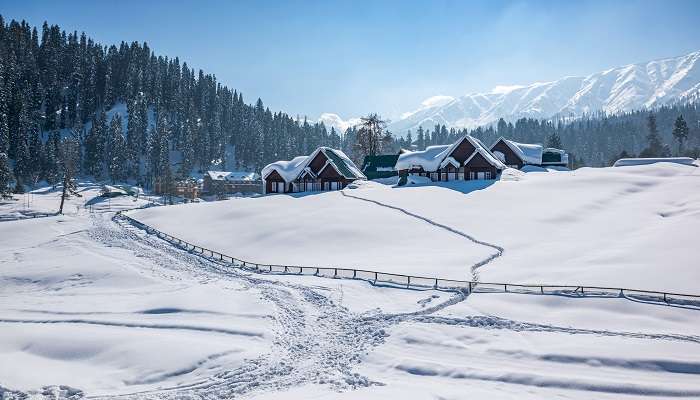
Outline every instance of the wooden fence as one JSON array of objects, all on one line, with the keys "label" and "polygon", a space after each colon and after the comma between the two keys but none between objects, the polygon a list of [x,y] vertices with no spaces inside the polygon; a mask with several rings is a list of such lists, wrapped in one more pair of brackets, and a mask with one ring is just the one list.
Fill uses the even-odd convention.
[{"label": "wooden fence", "polygon": [[322,266],[318,267],[269,264],[262,264],[240,259],[190,243],[149,226],[119,211],[116,218],[125,218],[132,225],[183,249],[210,259],[221,262],[256,273],[295,275],[303,275],[341,279],[355,279],[367,281],[373,284],[405,288],[448,290],[458,290],[470,293],[512,293],[567,296],[572,297],[593,297],[624,298],[642,302],[689,306],[695,308],[700,308],[700,295],[696,295],[635,289],[592,286],[567,285],[527,284],[499,283],[462,280],[455,280],[433,277],[417,276],[391,273],[362,269]]}]

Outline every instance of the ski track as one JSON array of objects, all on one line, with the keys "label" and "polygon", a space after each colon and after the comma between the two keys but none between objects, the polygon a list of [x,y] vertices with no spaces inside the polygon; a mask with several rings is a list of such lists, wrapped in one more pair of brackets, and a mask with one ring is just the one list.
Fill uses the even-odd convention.
[{"label": "ski track", "polygon": [[[243,365],[180,385],[114,396],[91,396],[95,398],[230,398],[257,392],[274,392],[305,384],[328,385],[332,390],[341,391],[382,384],[352,371],[353,367],[362,361],[363,356],[385,341],[389,327],[406,322],[445,325],[486,329],[625,337],[643,339],[681,341],[700,343],[700,336],[665,334],[651,334],[583,329],[522,322],[491,316],[469,316],[462,318],[435,316],[437,312],[465,300],[469,296],[469,291],[457,291],[445,301],[429,306],[427,302],[420,303],[425,308],[403,313],[382,313],[379,309],[358,314],[335,302],[333,298],[342,298],[342,289],[291,283],[269,279],[200,254],[182,249],[147,233],[118,217],[110,218],[108,214],[90,214],[92,226],[87,233],[91,239],[105,246],[124,249],[156,265],[149,272],[164,279],[178,281],[184,273],[203,283],[221,280],[235,281],[247,289],[258,290],[263,300],[272,303],[277,310],[273,319],[273,346],[269,353],[245,361]],[[11,323],[85,323],[139,328],[212,330],[197,326],[124,324],[105,321],[80,319],[57,319],[13,320],[5,319],[0,322]],[[475,269],[502,255],[503,251],[501,247],[475,239],[468,235],[402,209],[341,192],[344,196],[374,203],[403,212],[411,216],[464,237],[472,241],[498,250],[495,254],[475,265]],[[85,392],[65,386],[46,386],[42,390],[41,396],[55,398],[79,398],[85,396]],[[0,395],[13,399],[27,399],[28,394],[0,387]],[[203,366],[221,355],[212,355],[199,363]],[[219,333],[242,334],[234,330],[219,329]],[[166,374],[156,380],[163,380],[173,375]],[[180,371],[173,374],[182,375],[193,371]]]},{"label": "ski track", "polygon": [[472,279],[475,283],[479,281],[478,269],[493,261],[497,258],[502,256],[504,252],[504,248],[495,244],[479,240],[473,236],[448,226],[409,211],[403,208],[395,206],[375,200],[365,198],[349,194],[344,189],[339,192],[345,197],[368,202],[383,207],[395,210],[409,216],[423,221],[436,227],[465,238],[473,243],[494,249],[496,252],[484,259],[476,263],[471,266]]}]

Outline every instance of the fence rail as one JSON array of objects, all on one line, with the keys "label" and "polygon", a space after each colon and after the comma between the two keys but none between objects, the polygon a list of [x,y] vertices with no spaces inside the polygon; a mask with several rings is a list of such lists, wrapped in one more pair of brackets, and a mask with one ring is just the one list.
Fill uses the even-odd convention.
[{"label": "fence rail", "polygon": [[357,279],[383,285],[407,288],[451,290],[461,290],[470,293],[509,293],[555,295],[574,297],[623,297],[636,301],[700,307],[700,295],[622,288],[615,288],[595,286],[503,283],[445,279],[441,278],[398,274],[362,269],[320,266],[319,267],[270,264],[262,264],[240,259],[191,243],[158,230],[127,215],[122,211],[117,211],[117,218],[124,218],[134,226],[188,251],[253,272],[270,274],[303,275],[342,279]]}]

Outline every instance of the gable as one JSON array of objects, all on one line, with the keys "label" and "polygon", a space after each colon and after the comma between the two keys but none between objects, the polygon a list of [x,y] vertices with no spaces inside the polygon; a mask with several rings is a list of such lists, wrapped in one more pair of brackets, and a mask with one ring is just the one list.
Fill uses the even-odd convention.
[{"label": "gable", "polygon": [[332,163],[328,163],[322,170],[319,174],[319,178],[326,179],[334,179],[343,178],[342,176],[335,168]]},{"label": "gable", "polygon": [[478,152],[473,155],[473,156],[465,166],[465,167],[480,168],[489,167],[493,168],[493,165],[487,161],[483,155]]},{"label": "gable", "polygon": [[318,174],[322,168],[323,168],[327,161],[328,161],[326,156],[323,151],[318,151],[317,155],[314,158],[308,165],[308,166],[314,174]]},{"label": "gable", "polygon": [[523,164],[524,162],[511,148],[511,147],[506,144],[503,139],[499,139],[497,143],[491,148],[491,152],[496,151],[503,153],[505,157],[505,164],[510,165]]},{"label": "gable", "polygon": [[461,143],[452,150],[452,153],[448,155],[454,158],[459,164],[463,164],[474,152],[476,150],[473,144],[466,137],[461,140]]},{"label": "gable", "polygon": [[269,181],[284,181],[284,180],[281,176],[276,170],[272,170],[266,177],[265,179]]}]

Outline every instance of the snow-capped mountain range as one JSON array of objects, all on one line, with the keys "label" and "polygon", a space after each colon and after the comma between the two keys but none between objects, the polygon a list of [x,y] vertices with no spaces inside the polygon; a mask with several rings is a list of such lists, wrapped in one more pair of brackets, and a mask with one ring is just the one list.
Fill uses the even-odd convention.
[{"label": "snow-capped mountain range", "polygon": [[[671,103],[700,100],[700,50],[687,55],[610,69],[584,77],[566,77],[552,82],[536,83],[524,86],[498,86],[489,93],[468,94],[460,97],[435,96],[425,100],[418,109],[406,113],[387,127],[391,132],[402,135],[408,130],[415,130],[420,126],[426,129],[438,124],[459,128],[471,128],[493,124],[501,117],[510,122],[523,117],[543,119],[581,116],[585,114],[601,111],[611,114],[627,111],[652,108]],[[323,122],[338,129],[353,125],[353,120],[344,121],[335,114],[324,114]]]}]

